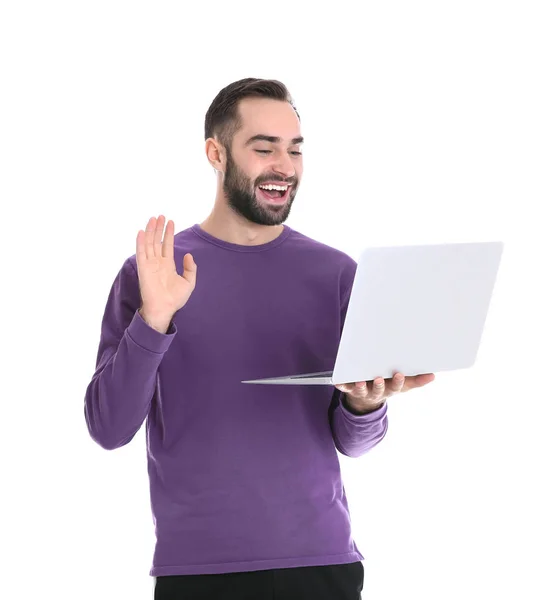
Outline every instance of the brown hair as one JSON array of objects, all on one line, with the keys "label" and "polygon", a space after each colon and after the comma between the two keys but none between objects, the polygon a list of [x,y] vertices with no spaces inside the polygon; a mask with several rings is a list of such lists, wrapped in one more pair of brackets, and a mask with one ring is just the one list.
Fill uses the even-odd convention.
[{"label": "brown hair", "polygon": [[241,126],[241,122],[237,108],[240,100],[250,97],[264,97],[291,103],[299,119],[299,115],[288,90],[284,84],[277,80],[253,78],[245,78],[232,83],[221,90],[213,100],[205,116],[205,140],[212,137],[217,137],[229,153],[232,139]]}]

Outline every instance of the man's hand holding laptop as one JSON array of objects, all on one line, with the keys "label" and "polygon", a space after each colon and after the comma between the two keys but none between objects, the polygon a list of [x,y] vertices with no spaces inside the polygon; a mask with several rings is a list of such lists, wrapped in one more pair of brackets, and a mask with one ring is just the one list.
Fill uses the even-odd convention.
[{"label": "man's hand holding laptop", "polygon": [[338,390],[345,393],[348,406],[354,413],[363,414],[369,413],[381,407],[388,398],[396,394],[406,392],[412,389],[422,387],[434,381],[435,375],[431,373],[405,377],[402,373],[396,373],[393,378],[378,378],[374,380],[344,384],[339,384],[335,386]]}]

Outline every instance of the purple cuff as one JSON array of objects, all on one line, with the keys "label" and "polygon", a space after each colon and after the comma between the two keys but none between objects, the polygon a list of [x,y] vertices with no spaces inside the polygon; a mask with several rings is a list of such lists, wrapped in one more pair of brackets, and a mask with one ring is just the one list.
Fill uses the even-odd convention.
[{"label": "purple cuff", "polygon": [[386,400],[381,407],[376,409],[371,412],[364,414],[358,415],[353,413],[345,406],[344,402],[347,402],[346,398],[346,394],[342,392],[339,403],[339,409],[343,412],[344,416],[351,420],[359,422],[369,422],[378,421],[383,418],[387,411],[387,403]]},{"label": "purple cuff", "polygon": [[153,353],[163,354],[169,347],[175,336],[177,329],[174,322],[171,320],[167,333],[163,334],[152,328],[146,323],[137,310],[132,320],[127,329],[126,333],[134,343]]}]

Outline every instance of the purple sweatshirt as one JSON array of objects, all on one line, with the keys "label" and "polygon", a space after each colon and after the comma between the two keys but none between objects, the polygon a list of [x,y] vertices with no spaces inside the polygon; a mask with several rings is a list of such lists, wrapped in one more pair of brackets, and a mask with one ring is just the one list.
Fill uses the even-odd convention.
[{"label": "purple sweatshirt", "polygon": [[383,438],[387,429],[387,405],[367,415],[354,415],[344,406],[344,396],[331,385],[275,385],[241,384],[242,380],[333,370],[357,263],[343,252],[316,241],[286,226],[280,236],[268,243],[252,246],[239,245],[216,239],[196,225],[175,234],[175,263],[181,275],[184,255],[190,251],[198,267],[196,287],[186,305],[175,314],[165,335],[148,326],[137,311],[141,304],[135,255],[126,259],[111,286],[102,322],[96,369],[86,390],[84,412],[90,436],[103,448],[113,450],[130,442],[146,419],[146,441],[151,502],[156,539],[151,575],[208,574],[354,562],[363,559],[352,537],[350,517],[337,452],[354,458],[367,452]]}]

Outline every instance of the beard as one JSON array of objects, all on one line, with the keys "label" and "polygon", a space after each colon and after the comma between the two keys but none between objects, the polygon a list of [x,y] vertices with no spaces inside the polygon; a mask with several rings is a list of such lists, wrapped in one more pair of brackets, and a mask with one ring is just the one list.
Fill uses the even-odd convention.
[{"label": "beard", "polygon": [[259,185],[268,180],[277,181],[284,181],[271,174],[260,176],[254,183],[241,171],[228,152],[226,171],[224,176],[223,189],[229,206],[237,213],[252,223],[269,226],[280,225],[288,218],[297,190],[297,181],[287,181],[292,184],[288,201],[283,205],[273,205],[260,202],[255,195]]}]

